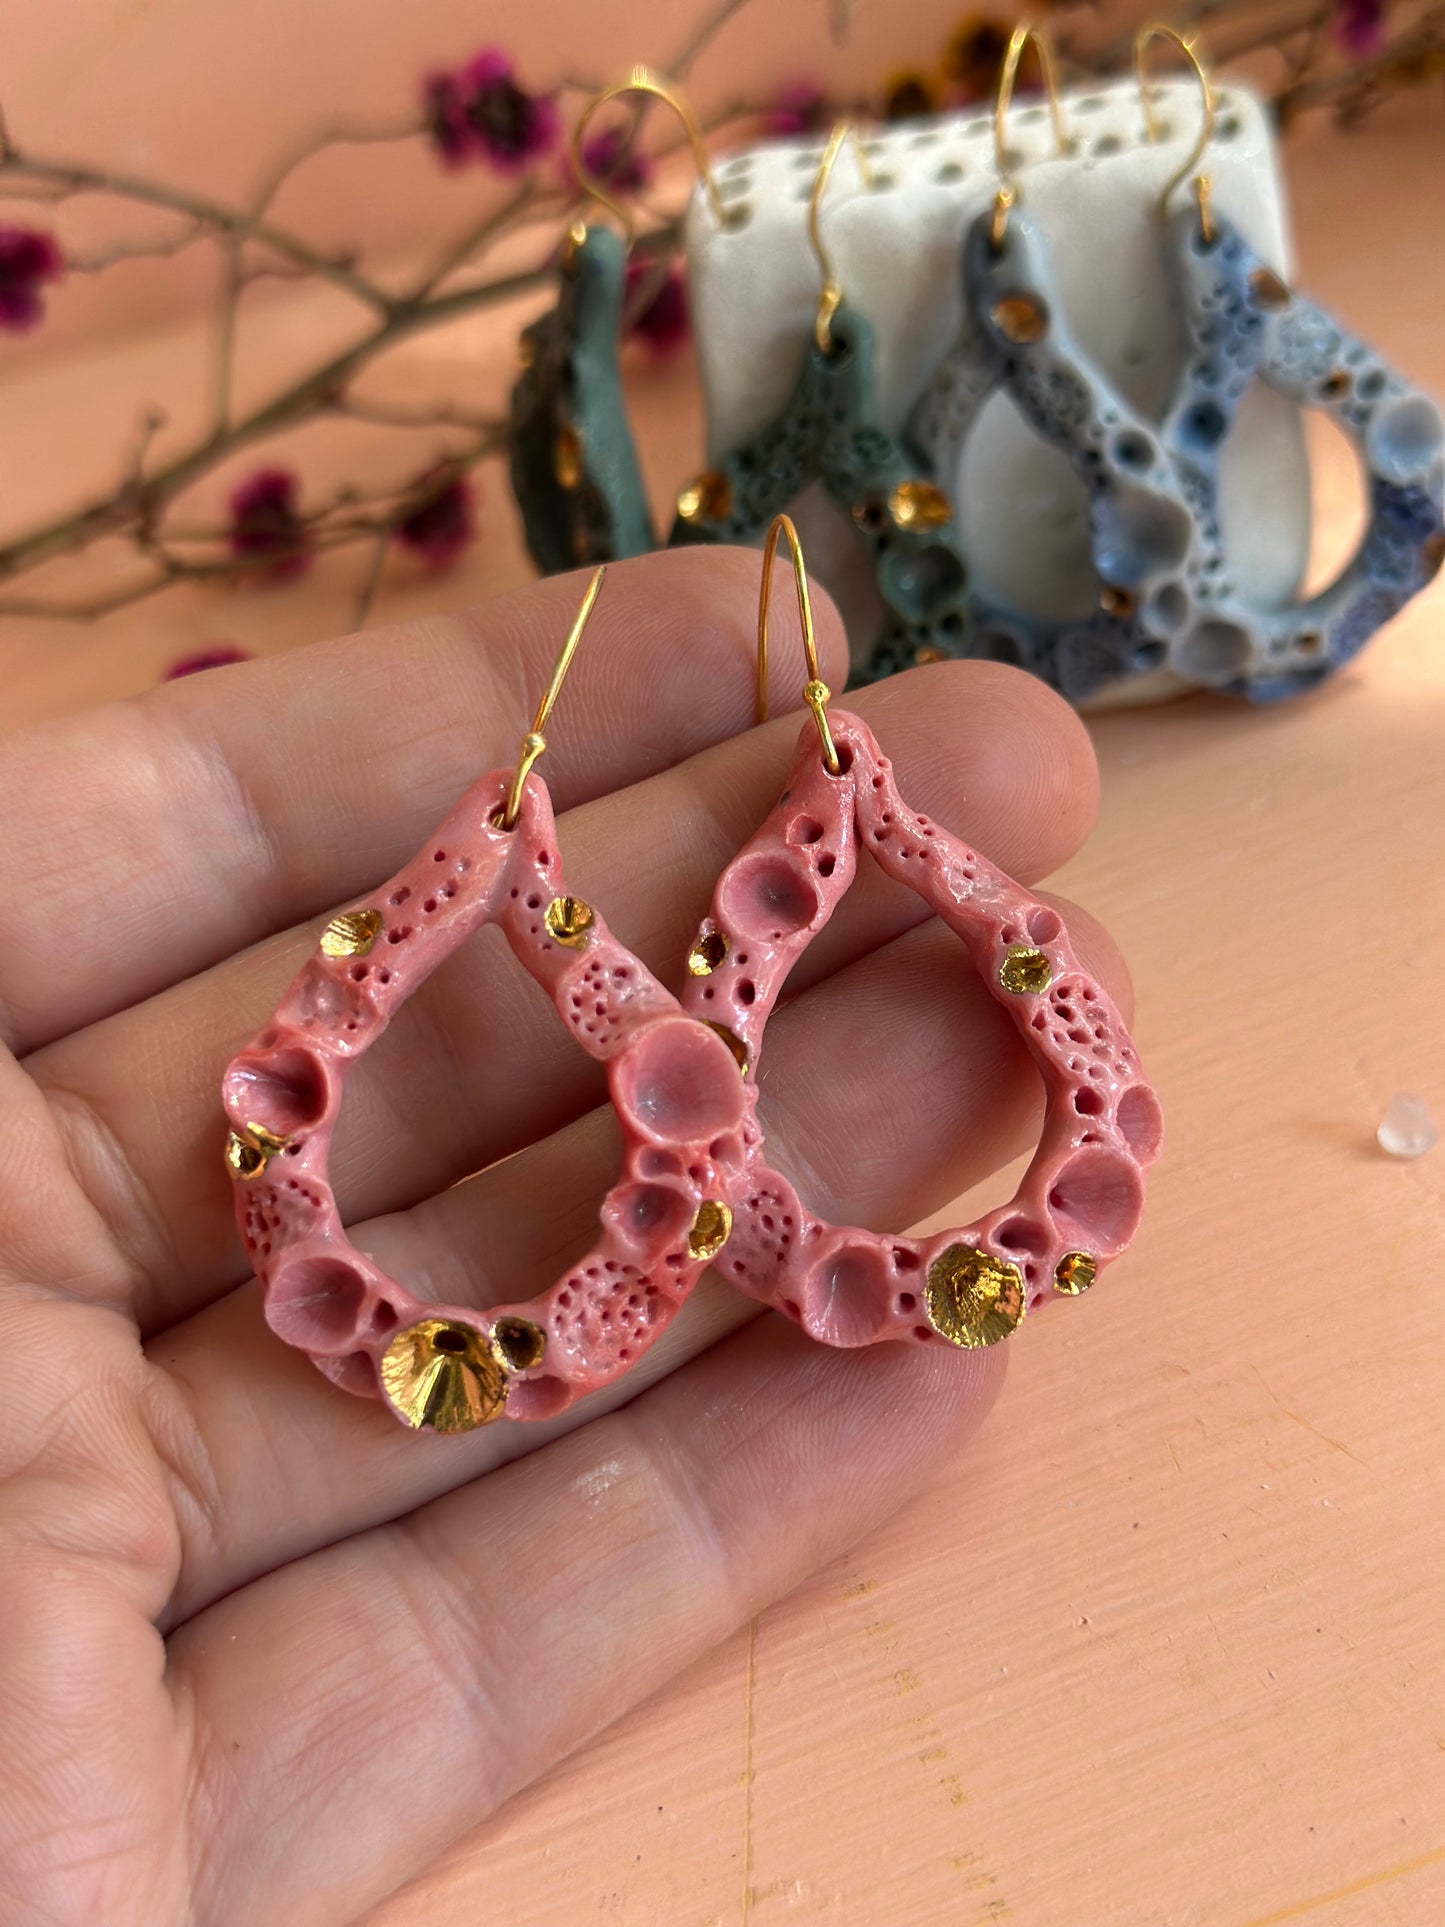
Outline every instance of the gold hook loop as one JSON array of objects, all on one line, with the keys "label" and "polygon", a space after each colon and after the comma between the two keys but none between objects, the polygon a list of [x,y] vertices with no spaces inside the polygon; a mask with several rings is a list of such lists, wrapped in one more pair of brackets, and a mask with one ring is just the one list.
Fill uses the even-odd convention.
[{"label": "gold hook loop", "polygon": [[634,94],[644,94],[660,100],[674,112],[682,124],[691,149],[699,181],[704,188],[711,213],[720,227],[728,222],[699,121],[682,95],[643,66],[634,66],[625,80],[602,91],[589,101],[574,126],[570,137],[569,152],[573,174],[585,192],[622,222],[629,247],[635,235],[635,224],[631,211],[586,164],[582,150],[584,133],[598,111],[610,102]]},{"label": "gold hook loop", "polygon": [[797,530],[788,514],[776,515],[765,538],[758,619],[758,658],[757,719],[760,724],[768,719],[768,656],[771,591],[774,565],[779,543],[784,540],[790,549],[808,678],[803,692],[818,730],[825,767],[830,775],[838,775],[842,770],[825,710],[832,693],[820,676],[806,567]]},{"label": "gold hook loop", "polygon": [[[1191,175],[1202,160],[1211,142],[1217,115],[1212,85],[1193,42],[1167,23],[1156,21],[1142,25],[1134,39],[1134,64],[1148,140],[1153,144],[1160,136],[1159,123],[1147,84],[1147,56],[1153,41],[1166,40],[1184,56],[1200,86],[1203,112],[1201,128],[1193,150],[1162,191],[1159,205],[1166,214],[1172,193]],[[1202,170],[1195,176],[1195,191],[1200,219],[1201,237],[1207,245],[1213,241],[1215,231],[1210,209],[1211,182]]]},{"label": "gold hook loop", "polygon": [[844,143],[851,137],[857,165],[865,187],[871,190],[875,180],[862,142],[851,122],[840,121],[833,127],[823,153],[810,196],[807,223],[808,238],[824,279],[813,333],[820,352],[827,353],[831,346],[830,324],[843,298],[835,267],[823,239],[821,229],[821,209],[828,182]]},{"label": "gold hook loop", "polygon": [[523,739],[519,757],[499,820],[499,827],[507,832],[514,829],[519,815],[526,779],[547,746],[542,734],[558,696],[606,576],[606,565],[597,568],[592,576],[538,707],[530,730]]},{"label": "gold hook loop", "polygon": [[1064,157],[1069,149],[1050,41],[1042,29],[1023,23],[1013,30],[1002,64],[993,117],[994,161],[1000,184],[995,197],[990,233],[994,249],[1001,247],[1006,231],[1008,214],[1018,198],[1018,185],[1007,164],[1006,122],[1015,89],[1018,70],[1025,50],[1032,43],[1045,87],[1057,156]]}]

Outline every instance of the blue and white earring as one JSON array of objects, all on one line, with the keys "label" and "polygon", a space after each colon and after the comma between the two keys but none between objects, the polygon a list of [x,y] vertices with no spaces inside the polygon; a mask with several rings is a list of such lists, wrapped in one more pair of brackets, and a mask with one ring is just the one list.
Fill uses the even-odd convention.
[{"label": "blue and white earring", "polygon": [[[1087,443],[1080,440],[1087,412],[1083,398],[1091,388],[1107,387],[1069,335],[1040,238],[1018,207],[1019,187],[1009,168],[1005,129],[1019,62],[1030,39],[1035,43],[1054,121],[1056,151],[1062,159],[1071,151],[1046,40],[1030,27],[1020,27],[1011,38],[1001,73],[994,123],[995,163],[999,184],[991,209],[970,225],[963,249],[964,317],[962,331],[911,414],[908,433],[937,476],[955,477],[983,409],[1001,389],[1010,393],[1028,420],[1083,471],[1096,513],[1121,496],[1145,508],[1135,471],[1141,446],[1137,427]],[[1074,702],[1088,701],[1103,689],[1159,668],[1167,651],[1137,622],[1137,600],[1120,585],[1101,581],[1096,607],[1085,613],[1051,616],[1024,609],[992,593],[976,568],[970,572],[965,625],[956,654],[1010,662],[1044,678]],[[873,680],[910,665],[884,638],[864,673]],[[1117,432],[1126,405],[1101,402],[1100,415]],[[1175,514],[1173,502],[1160,499],[1151,512],[1168,522]],[[1018,365],[1019,349],[1039,346],[1037,362]]]},{"label": "blue and white earring", "polygon": [[[974,223],[964,250],[967,305],[1009,395],[1041,436],[1066,452],[1087,493],[1090,552],[1099,582],[1099,613],[1083,622],[1046,621],[986,605],[975,589],[969,606],[968,653],[1011,653],[1078,702],[1160,668],[1178,681],[1265,702],[1299,693],[1339,668],[1437,572],[1445,555],[1442,527],[1442,431],[1439,411],[1313,305],[1299,298],[1211,206],[1209,179],[1197,170],[1215,130],[1214,93],[1191,47],[1169,28],[1148,27],[1135,43],[1147,129],[1155,137],[1151,102],[1142,84],[1144,56],[1152,39],[1166,36],[1185,52],[1200,84],[1205,114],[1195,149],[1163,190],[1168,251],[1186,331],[1186,364],[1157,423],[1140,415],[1070,338],[1039,239],[1024,217],[1009,219],[1014,196],[1005,183],[991,221]],[[1220,456],[1246,390],[1256,377],[1294,404],[1325,410],[1355,443],[1366,466],[1369,488],[1368,530],[1354,558],[1330,587],[1310,598],[1266,599],[1235,579],[1221,531]],[[955,368],[945,367],[915,418],[914,433],[948,473],[981,395],[973,347],[965,343]],[[1197,207],[1168,216],[1168,200],[1193,175]]]}]

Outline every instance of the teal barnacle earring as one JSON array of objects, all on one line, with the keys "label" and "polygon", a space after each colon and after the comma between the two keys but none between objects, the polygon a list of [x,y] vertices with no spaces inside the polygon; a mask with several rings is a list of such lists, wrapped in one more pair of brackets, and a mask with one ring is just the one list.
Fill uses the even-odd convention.
[{"label": "teal barnacle earring", "polygon": [[[672,544],[755,541],[812,481],[820,481],[829,497],[848,514],[869,548],[879,593],[889,613],[885,633],[911,657],[955,653],[967,578],[954,536],[953,506],[948,496],[924,473],[916,454],[880,426],[876,413],[872,331],[865,317],[846,303],[821,231],[821,206],[830,175],[845,141],[856,136],[846,122],[835,128],[824,151],[810,198],[808,232],[823,280],[816,320],[799,379],[785,408],[772,424],[687,485],[678,497]],[[872,179],[860,145],[857,162],[866,188]]]},{"label": "teal barnacle earring", "polygon": [[656,544],[624,399],[619,353],[627,288],[627,260],[634,233],[632,215],[587,166],[583,153],[583,134],[596,113],[611,101],[633,94],[651,95],[671,107],[682,120],[713,215],[722,224],[725,214],[698,123],[679,95],[642,68],[634,68],[626,80],[599,93],[585,108],[571,134],[570,153],[574,176],[593,200],[617,217],[622,236],[601,224],[578,222],[570,231],[561,261],[557,305],[524,332],[521,343],[522,372],[512,391],[510,414],[511,479],[529,551],[544,574],[649,552]]}]

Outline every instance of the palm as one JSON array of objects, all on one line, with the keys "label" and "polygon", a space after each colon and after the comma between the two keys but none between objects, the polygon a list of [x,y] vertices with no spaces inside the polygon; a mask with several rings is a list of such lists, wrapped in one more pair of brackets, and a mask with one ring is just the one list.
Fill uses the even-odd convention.
[{"label": "palm", "polygon": [[[999,1375],[999,1354],[825,1353],[729,1294],[704,1289],[633,1378],[549,1427],[496,1426],[455,1440],[405,1434],[378,1406],[342,1395],[266,1333],[231,1224],[215,1089],[228,1054],[267,1012],[331,906],[388,873],[477,772],[505,759],[577,594],[560,581],[464,617],[219,673],[0,745],[7,921],[0,976],[0,1345],[0,1915],[13,1922],[339,1921],[398,1885],[528,1780],[889,1512],[975,1424]],[[535,1292],[586,1240],[614,1153],[594,1071],[499,951],[479,942],[436,975],[357,1075],[332,1166],[353,1237],[424,1296],[482,1305]],[[616,571],[555,722],[551,771],[570,877],[665,977],[726,858],[764,813],[786,770],[795,718],[746,735],[755,558],[654,558]],[[916,903],[869,876],[808,958],[808,982],[772,1030],[763,1075],[770,1141],[820,1205],[845,1220],[905,1224],[1020,1148],[1034,1100],[1004,1023]],[[914,801],[1029,878],[1069,854],[1087,826],[1093,776],[1083,732],[1042,688],[983,666],[926,672],[864,699]]]}]

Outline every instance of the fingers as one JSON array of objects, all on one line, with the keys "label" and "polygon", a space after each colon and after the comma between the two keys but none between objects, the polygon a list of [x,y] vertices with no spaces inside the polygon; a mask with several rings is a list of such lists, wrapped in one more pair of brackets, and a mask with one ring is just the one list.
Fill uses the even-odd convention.
[{"label": "fingers", "polygon": [[[581,598],[584,574],[546,580],[469,612],[384,630],[166,685],[145,697],[20,733],[0,754],[0,894],[26,902],[27,941],[0,947],[0,1033],[18,1054],[147,996],[378,881],[399,865],[470,781],[514,756]],[[757,558],[745,551],[689,551],[620,562],[611,569],[557,711],[547,772],[560,807],[633,783],[749,725],[754,712]],[[825,674],[840,679],[846,654],[837,617],[823,599],[818,622]],[[778,707],[798,707],[802,678],[784,661],[776,681]]]},{"label": "fingers", "polygon": [[767,1317],[616,1413],[416,1514],[262,1579],[193,1622],[171,1642],[172,1678],[198,1733],[193,1834],[202,1856],[197,1914],[209,1919],[288,1917],[302,1896],[315,1918],[345,1919],[419,1870],[525,1784],[895,1511],[920,1486],[943,1475],[992,1402],[1003,1366],[999,1352],[942,1355],[887,1346],[862,1354],[827,1354]]},{"label": "fingers", "polygon": [[[219,1078],[230,1055],[266,1018],[316,938],[315,928],[289,933],[174,990],[33,1055],[27,1065],[45,1090],[62,1096],[73,1125],[71,1155],[106,1214],[138,1234],[136,1315],[148,1331],[187,1314],[246,1275],[220,1158]],[[602,1081],[509,953],[481,940],[460,950],[415,996],[351,1076],[330,1167],[347,1220],[401,1209],[559,1127],[597,1101]],[[989,664],[945,664],[860,694],[856,705],[893,753],[909,800],[1027,879],[1071,855],[1092,822],[1096,784],[1089,742],[1077,720],[1042,684]],[[797,721],[783,721],[716,747],[646,782],[568,813],[558,829],[569,886],[600,906],[616,933],[668,982],[675,982],[718,873],[773,805],[788,768]],[[802,966],[800,981],[814,981],[920,920],[925,906],[868,865]]]},{"label": "fingers", "polygon": [[[971,970],[957,938],[931,922],[827,980],[776,1013],[760,1067],[768,1159],[789,1175],[812,1207],[836,1222],[896,1229],[915,1222],[1008,1161],[1038,1136],[1042,1089],[1011,1022]],[[670,1332],[616,1385],[545,1428],[505,1423],[447,1441],[407,1434],[376,1404],[346,1397],[266,1332],[253,1286],[168,1332],[150,1348],[185,1404],[171,1453],[189,1493],[206,1492],[205,1510],[186,1525],[182,1580],[169,1608],[173,1624],[263,1571],[404,1512],[621,1402],[756,1312],[750,1303],[713,1280],[691,1300]],[[549,1286],[594,1241],[598,1203],[617,1170],[618,1136],[610,1111],[599,1109],[538,1146],[411,1211],[356,1227],[354,1241],[424,1300],[482,1307],[525,1298]],[[1113,948],[1082,918],[1081,958],[1117,993],[1128,990]]]}]

